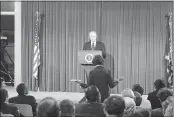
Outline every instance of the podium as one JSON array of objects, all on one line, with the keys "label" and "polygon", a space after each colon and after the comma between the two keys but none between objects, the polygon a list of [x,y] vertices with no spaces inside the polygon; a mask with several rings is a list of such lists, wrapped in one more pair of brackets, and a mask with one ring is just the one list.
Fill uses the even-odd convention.
[{"label": "podium", "polygon": [[98,50],[80,50],[78,53],[78,61],[81,65],[85,71],[87,79],[86,77],[86,80],[88,83],[88,79],[89,73],[94,67],[92,63],[92,61],[94,57],[94,56],[99,55],[103,56],[102,55],[102,51]]}]

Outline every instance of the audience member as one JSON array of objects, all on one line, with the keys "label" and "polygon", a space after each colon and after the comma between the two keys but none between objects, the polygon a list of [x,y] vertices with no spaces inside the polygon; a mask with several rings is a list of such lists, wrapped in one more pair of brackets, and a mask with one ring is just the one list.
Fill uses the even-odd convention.
[{"label": "audience member", "polygon": [[125,89],[121,92],[121,95],[124,97],[129,97],[133,99],[135,98],[135,96],[132,90],[133,89],[127,88]]},{"label": "audience member", "polygon": [[104,108],[104,111],[107,117],[123,117],[123,115],[125,107],[125,102],[123,97],[122,96],[114,95],[115,96],[111,96],[106,99],[103,104]]},{"label": "audience member", "polygon": [[59,105],[60,105],[61,115],[61,117],[75,117],[75,104],[71,101],[67,99],[63,100],[62,100]]},{"label": "audience member", "polygon": [[[168,105],[165,110],[164,112],[164,116],[167,117],[173,117],[173,96],[169,96],[166,100],[167,101],[165,101]],[[163,105],[163,104],[162,103],[162,105]]]},{"label": "audience member", "polygon": [[17,86],[16,90],[18,94],[18,96],[13,97],[9,99],[9,103],[23,104],[27,104],[31,105],[33,112],[34,117],[36,114],[36,109],[37,105],[36,100],[33,96],[28,95],[28,90],[26,85],[24,84],[26,83],[21,83]]},{"label": "audience member", "polygon": [[0,108],[0,112],[2,112],[4,114],[11,114],[15,117],[19,117],[20,116],[18,108],[13,104],[9,104],[7,103],[8,95],[8,91],[4,89],[0,89],[0,101],[1,99]]},{"label": "audience member", "polygon": [[134,99],[133,99],[129,97],[124,97],[125,103],[125,110],[123,116],[126,117],[133,117],[133,113],[134,114],[136,109],[136,105]]},{"label": "audience member", "polygon": [[160,89],[165,87],[164,81],[160,79],[157,79],[154,83],[154,87],[156,90],[148,94],[148,98],[146,98],[150,101],[152,108],[152,109],[161,108],[162,107],[159,99],[157,96],[157,94]]},{"label": "audience member", "polygon": [[59,106],[57,102],[54,98],[50,97],[45,97],[47,98],[42,99],[39,103],[37,107],[37,117],[60,117],[60,112],[61,114]]},{"label": "audience member", "polygon": [[119,80],[114,81],[111,76],[110,70],[109,70],[105,68],[104,69],[103,63],[104,61],[102,56],[98,55],[97,55],[93,58],[92,62],[95,67],[94,68],[94,69],[90,71],[89,76],[89,80],[88,84],[80,83],[82,84],[80,84],[82,88],[86,88],[91,85],[96,85],[99,90],[101,94],[101,102],[102,102],[110,95],[109,92],[109,87],[112,88],[116,86],[119,82],[120,81],[124,79],[122,78],[117,79]]},{"label": "audience member", "polygon": [[[142,100],[139,106],[143,108],[152,109],[150,101],[142,97],[142,96],[144,92],[144,91],[143,87],[139,84],[134,84],[136,85],[133,85],[132,89],[135,93],[135,91],[139,93],[139,95],[140,93],[142,98],[141,99],[139,97],[140,101],[142,99]],[[138,96],[138,95],[136,92],[137,96]]]},{"label": "audience member", "polygon": [[172,92],[167,88],[162,88],[158,91],[157,96],[159,99],[162,106],[161,108],[157,108],[153,110],[152,109],[151,117],[164,117],[164,114],[166,109],[168,105],[168,104],[165,103],[165,100],[170,96],[172,96]]},{"label": "audience member", "polygon": [[76,115],[80,115],[89,116],[93,117],[91,116],[100,117],[105,117],[105,115],[103,111],[103,107],[101,103],[100,102],[101,98],[100,93],[97,87],[93,85],[89,86],[85,91],[85,96],[87,100],[86,102],[82,103],[76,104],[76,110],[75,108]]},{"label": "audience member", "polygon": [[136,91],[134,91],[135,99],[134,98],[136,105],[136,106],[140,106],[142,102],[142,98],[140,93]]}]

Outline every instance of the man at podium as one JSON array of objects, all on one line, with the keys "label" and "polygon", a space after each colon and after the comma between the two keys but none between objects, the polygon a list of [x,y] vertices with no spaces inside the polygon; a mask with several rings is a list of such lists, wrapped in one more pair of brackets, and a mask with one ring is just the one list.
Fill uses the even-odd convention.
[{"label": "man at podium", "polygon": [[106,54],[105,47],[104,43],[101,42],[96,40],[97,39],[97,35],[95,31],[91,31],[89,34],[90,41],[86,42],[83,47],[83,50],[101,50],[102,51],[102,55],[104,59],[106,58]]}]

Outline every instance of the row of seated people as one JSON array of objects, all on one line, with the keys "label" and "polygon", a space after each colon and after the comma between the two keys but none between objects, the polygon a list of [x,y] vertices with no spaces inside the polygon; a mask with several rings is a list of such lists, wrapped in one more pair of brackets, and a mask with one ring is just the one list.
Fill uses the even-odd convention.
[{"label": "row of seated people", "polygon": [[1,103],[0,111],[4,114],[11,114],[15,116],[16,117],[22,116],[19,111],[17,107],[13,103],[20,104],[27,104],[31,105],[33,113],[34,116],[41,117],[55,116],[70,117],[78,116],[85,117],[94,117],[92,116],[99,117],[111,117],[109,116],[118,117],[150,117],[148,116],[155,117],[173,117],[173,109],[172,105],[173,97],[173,92],[167,88],[166,89],[164,83],[161,79],[157,79],[154,83],[156,90],[150,93],[149,94],[147,99],[142,98],[142,97],[144,90],[142,86],[138,84],[133,85],[132,89],[127,88],[121,92],[121,96],[119,95],[114,95],[109,97],[102,103],[100,103],[101,99],[100,93],[97,87],[95,86],[89,86],[85,92],[86,102],[75,104],[71,101],[66,99],[62,101],[58,104],[56,100],[55,99],[51,97],[47,97],[42,100],[37,104],[35,97],[28,95],[28,91],[26,85],[23,83],[19,84],[16,89],[18,94],[18,96],[14,97],[12,97],[8,99],[8,91],[4,89],[0,89]]}]

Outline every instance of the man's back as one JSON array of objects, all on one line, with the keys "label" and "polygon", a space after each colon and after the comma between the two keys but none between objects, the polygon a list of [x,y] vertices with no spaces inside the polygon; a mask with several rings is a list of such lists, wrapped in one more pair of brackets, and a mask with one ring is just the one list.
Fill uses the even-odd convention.
[{"label": "man's back", "polygon": [[77,115],[79,115],[86,116],[84,115],[89,116],[90,115],[92,117],[92,116],[99,117],[105,117],[105,115],[103,109],[102,104],[98,103],[79,103],[81,104],[76,104],[75,107],[75,111],[76,109],[75,114]]},{"label": "man's back", "polygon": [[89,74],[89,85],[93,85],[97,86],[97,87],[99,90],[101,94],[101,100],[103,103],[104,99],[106,99],[109,95],[109,87],[113,88],[115,86],[114,83],[113,79],[111,78],[110,71],[106,69],[102,66],[96,66]]},{"label": "man's back", "polygon": [[10,104],[4,103],[5,104],[1,104],[1,112],[4,114],[11,114],[15,117],[19,117],[20,115],[18,109],[14,104]]},{"label": "man's back", "polygon": [[32,106],[33,114],[37,113],[36,112],[36,109],[37,105],[36,100],[33,96],[29,96],[28,94],[28,96],[24,95],[22,96],[16,96],[9,99],[9,103],[23,104],[28,104]]}]

